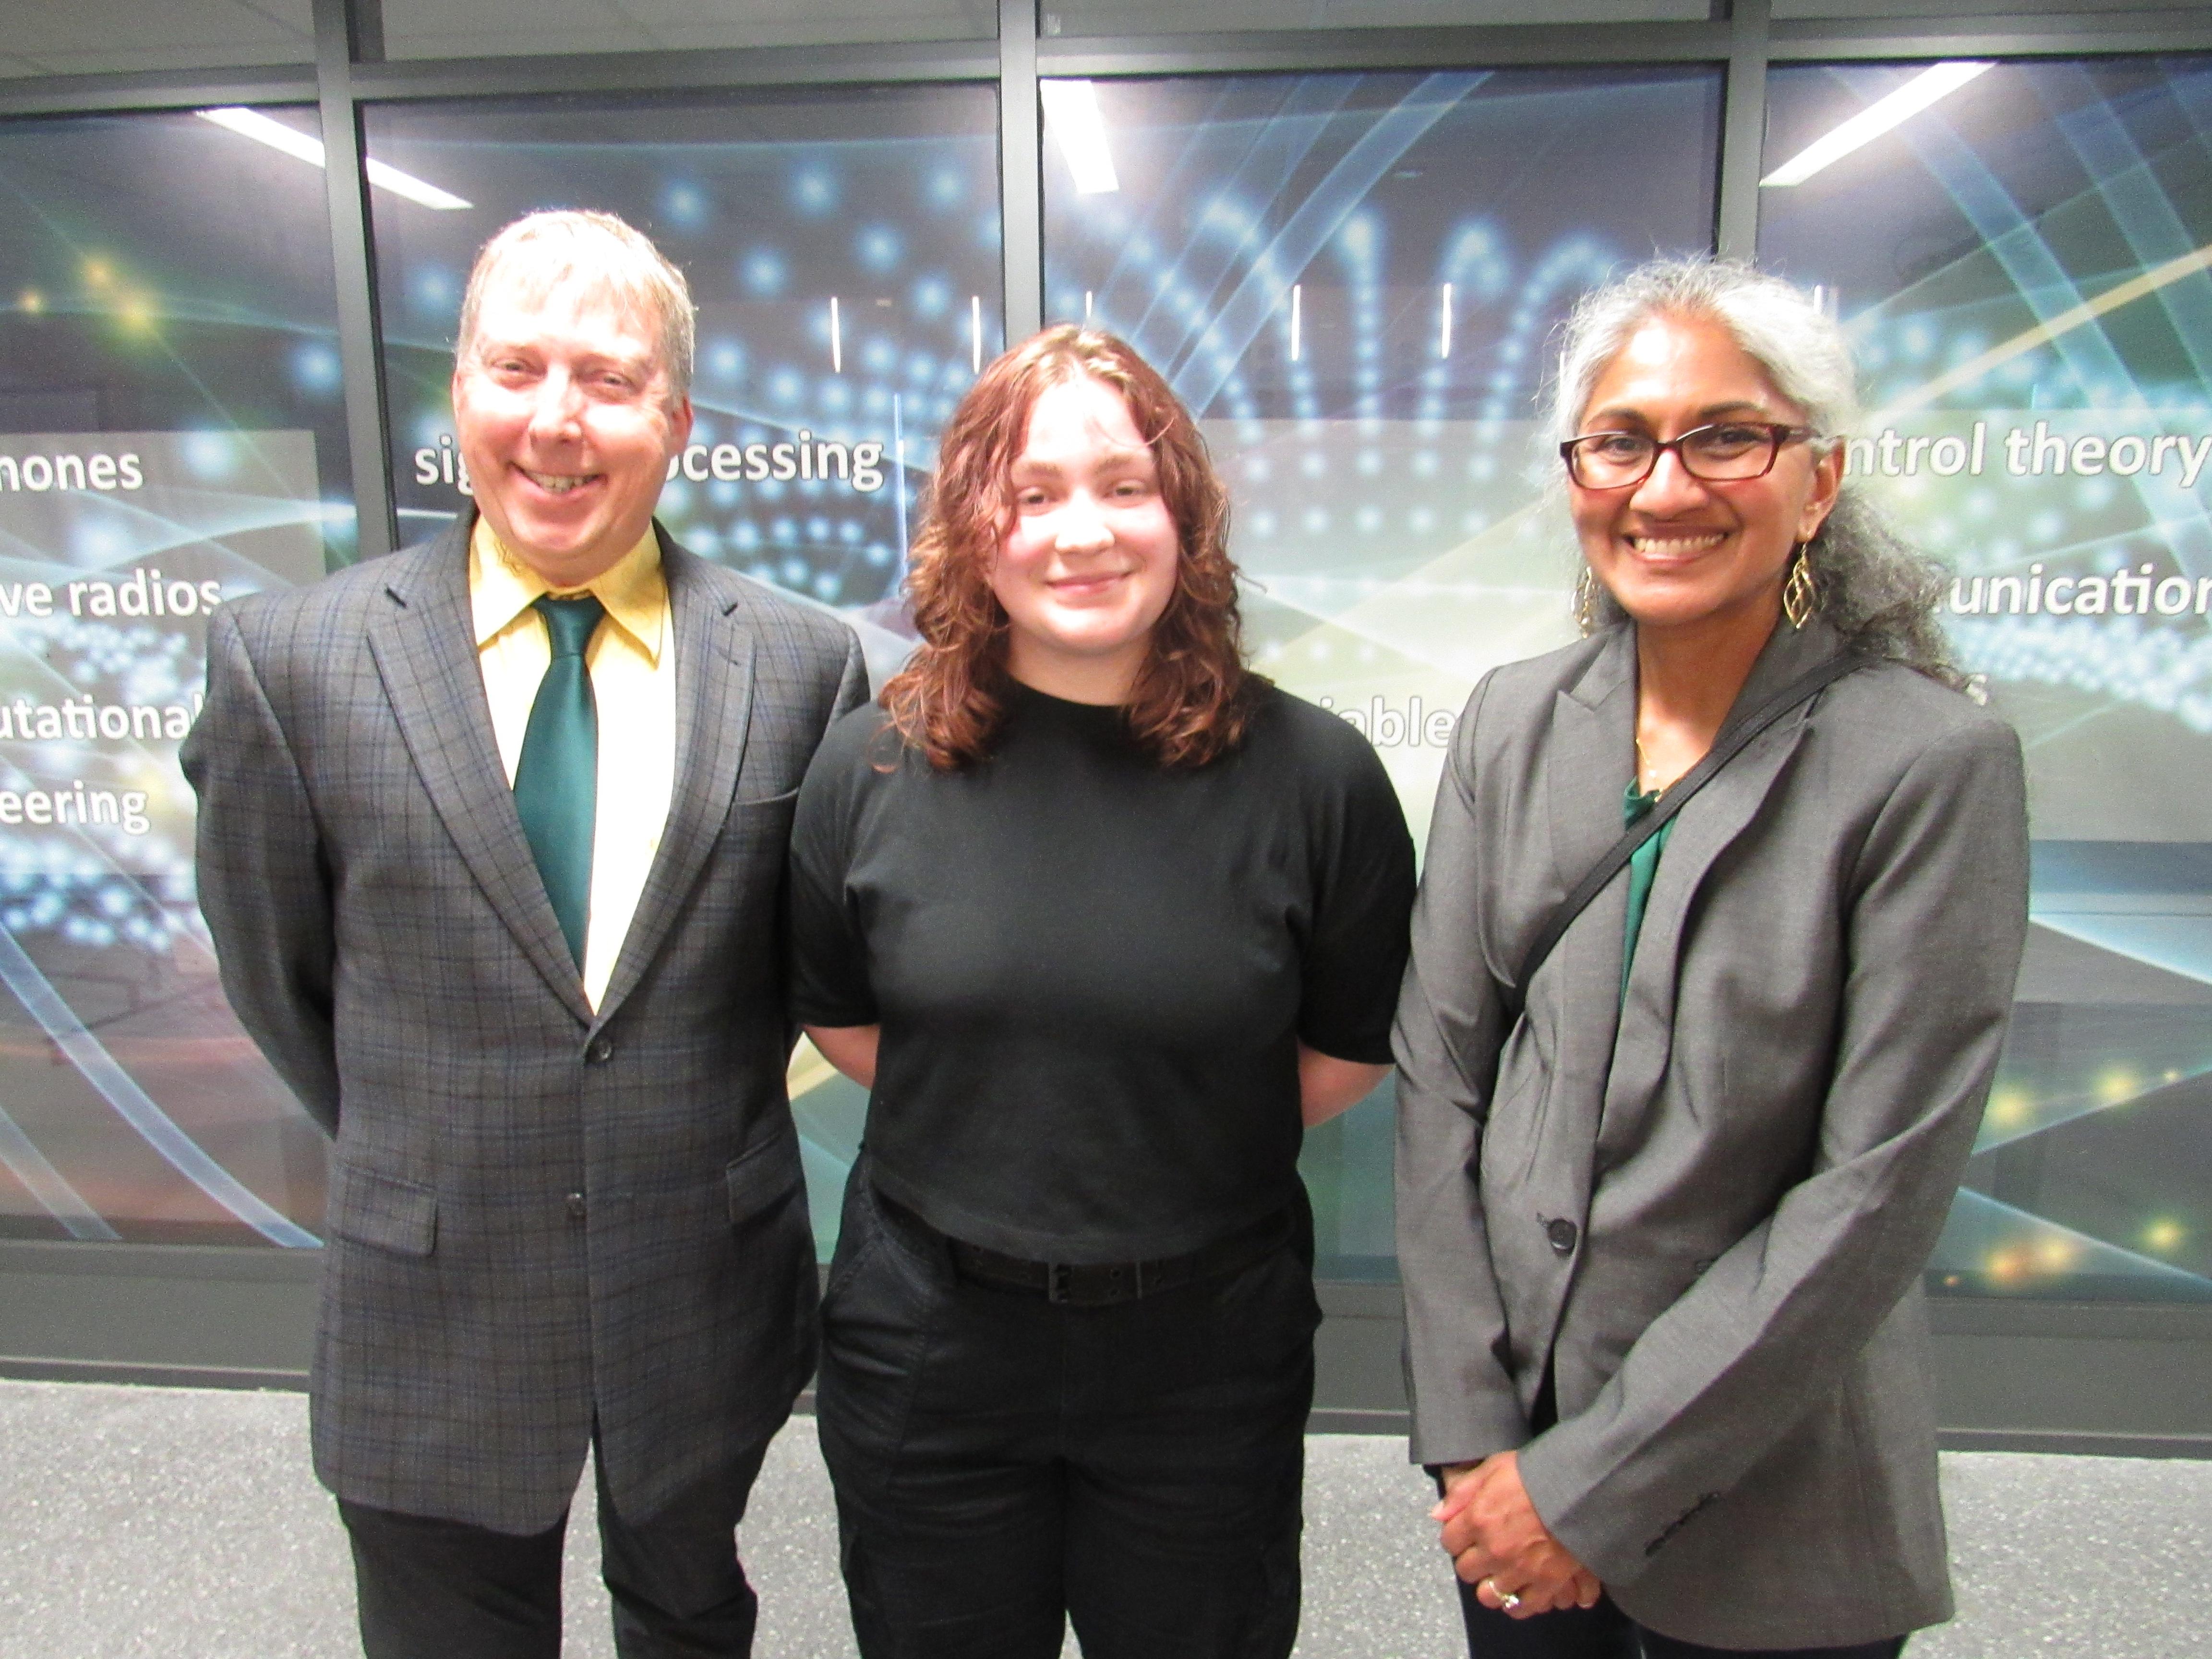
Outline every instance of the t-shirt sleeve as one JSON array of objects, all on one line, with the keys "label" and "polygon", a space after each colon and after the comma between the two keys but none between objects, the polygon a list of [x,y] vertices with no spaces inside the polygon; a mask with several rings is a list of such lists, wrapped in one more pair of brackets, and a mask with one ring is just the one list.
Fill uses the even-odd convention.
[{"label": "t-shirt sleeve", "polygon": [[1385,1065],[1392,1059],[1390,1037],[1396,999],[1408,951],[1410,915],[1415,890],[1414,852],[1400,802],[1385,769],[1371,749],[1347,727],[1322,764],[1329,781],[1315,792],[1312,811],[1318,814],[1313,918],[1304,960],[1298,1036],[1308,1047],[1336,1059]]},{"label": "t-shirt sleeve", "polygon": [[874,1024],[879,1019],[869,976],[866,943],[847,889],[853,844],[867,779],[869,743],[883,722],[879,712],[864,707],[837,722],[817,753],[804,780],[796,808],[790,857],[790,983],[793,1012],[801,1024],[835,1028]]}]

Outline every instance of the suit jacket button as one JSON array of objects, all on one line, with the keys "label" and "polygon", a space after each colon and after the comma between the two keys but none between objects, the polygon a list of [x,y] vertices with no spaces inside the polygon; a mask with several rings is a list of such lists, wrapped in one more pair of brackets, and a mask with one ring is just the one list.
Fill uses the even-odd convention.
[{"label": "suit jacket button", "polygon": [[1557,1254],[1563,1255],[1570,1254],[1575,1249],[1578,1237],[1578,1229],[1572,1221],[1564,1218],[1558,1218],[1548,1222],[1547,1228],[1547,1237],[1551,1246]]},{"label": "suit jacket button", "polygon": [[587,1204],[584,1194],[579,1192],[573,1192],[566,1194],[565,1204],[571,1219],[581,1223],[587,1216]]},{"label": "suit jacket button", "polygon": [[588,1046],[585,1054],[587,1062],[594,1064],[605,1063],[611,1058],[614,1053],[614,1045],[609,1037],[602,1036],[593,1039]]}]

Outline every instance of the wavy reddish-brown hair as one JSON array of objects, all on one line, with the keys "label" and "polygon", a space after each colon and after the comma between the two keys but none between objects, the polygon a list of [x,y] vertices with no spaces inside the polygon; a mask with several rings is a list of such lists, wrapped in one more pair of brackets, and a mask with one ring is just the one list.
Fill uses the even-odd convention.
[{"label": "wavy reddish-brown hair", "polygon": [[880,698],[899,734],[940,770],[964,768],[988,756],[1009,708],[1008,617],[989,584],[992,568],[1014,520],[1012,477],[1037,398],[1053,386],[1089,376],[1119,392],[1154,457],[1163,499],[1179,532],[1178,578],[1124,710],[1131,736],[1164,769],[1200,767],[1237,745],[1246,731],[1259,678],[1244,667],[1235,566],[1227,551],[1230,503],[1195,422],[1162,376],[1125,343],[1105,332],[1070,325],[1049,328],[994,360],[959,403],[944,434],[921,528],[912,547],[907,586],[921,643]]}]

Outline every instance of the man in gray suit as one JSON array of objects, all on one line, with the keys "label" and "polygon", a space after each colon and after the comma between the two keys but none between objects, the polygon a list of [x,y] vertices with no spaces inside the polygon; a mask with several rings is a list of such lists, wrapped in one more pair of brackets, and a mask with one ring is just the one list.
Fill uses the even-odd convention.
[{"label": "man in gray suit", "polygon": [[477,510],[425,544],[298,591],[227,605],[210,626],[207,705],[183,752],[198,796],[200,894],[234,1007],[307,1109],[334,1137],[323,1299],[310,1393],[317,1473],[336,1495],[354,1546],[363,1644],[372,1659],[556,1654],[562,1534],[588,1444],[595,1449],[605,1570],[624,1656],[749,1653],[757,1609],[732,1536],[766,1447],[813,1367],[814,1260],[796,1136],[781,1083],[792,1034],[783,1007],[778,914],[792,799],[821,733],[866,693],[860,653],[849,629],[687,554],[651,520],[669,463],[689,438],[692,310],[684,280],[637,232],[607,215],[560,212],[520,220],[486,245],[464,301],[453,400]]}]

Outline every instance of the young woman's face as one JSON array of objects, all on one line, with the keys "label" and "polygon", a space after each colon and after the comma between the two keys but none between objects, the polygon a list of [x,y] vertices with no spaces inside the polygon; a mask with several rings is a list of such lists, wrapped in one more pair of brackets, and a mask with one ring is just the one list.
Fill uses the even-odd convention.
[{"label": "young woman's face", "polygon": [[[1574,523],[1589,568],[1641,628],[1661,629],[1741,617],[1748,626],[1771,628],[1794,546],[1814,537],[1834,504],[1841,472],[1840,450],[1798,441],[1784,443],[1770,471],[1755,478],[1711,481],[1692,477],[1674,450],[1660,453],[1650,475],[1638,484],[1603,489],[1569,484]],[[1802,426],[1806,413],[1776,390],[1761,366],[1717,322],[1656,316],[1641,325],[1593,384],[1577,434],[1626,431],[1664,442],[1695,428],[1728,421]]]},{"label": "young woman's face", "polygon": [[1160,489],[1156,460],[1118,389],[1085,375],[1052,386],[1036,398],[1011,478],[1014,516],[990,571],[990,586],[1010,618],[1009,671],[1024,684],[1073,701],[1102,703],[1124,702],[1145,661],[1152,632],[1175,592],[1181,538]]}]

